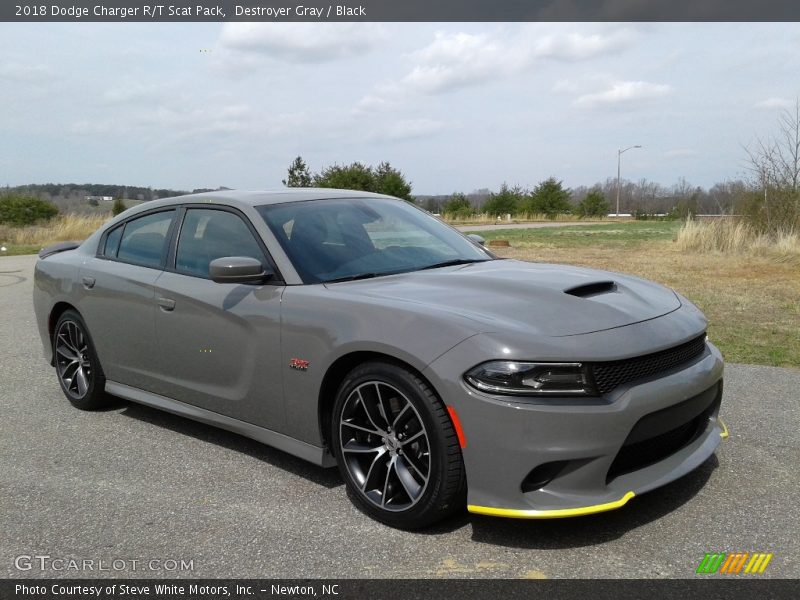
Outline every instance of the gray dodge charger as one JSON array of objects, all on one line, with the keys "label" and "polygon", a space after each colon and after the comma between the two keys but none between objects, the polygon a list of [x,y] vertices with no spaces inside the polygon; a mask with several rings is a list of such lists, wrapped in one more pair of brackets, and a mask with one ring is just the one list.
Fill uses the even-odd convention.
[{"label": "gray dodge charger", "polygon": [[590,514],[621,507],[634,497],[681,477],[708,459],[727,432],[719,418],[724,360],[706,336],[707,319],[692,303],[668,288],[627,275],[566,266],[498,259],[474,236],[465,236],[407,202],[381,195],[353,191],[308,189],[271,192],[225,192],[185,196],[144,203],[117,216],[80,245],[67,243],[44,249],[35,267],[34,306],[45,353],[68,400],[79,409],[101,408],[114,395],[233,431],[325,467],[338,466],[352,500],[367,514],[393,527],[421,528],[465,507],[473,513],[520,518],[549,518]]}]

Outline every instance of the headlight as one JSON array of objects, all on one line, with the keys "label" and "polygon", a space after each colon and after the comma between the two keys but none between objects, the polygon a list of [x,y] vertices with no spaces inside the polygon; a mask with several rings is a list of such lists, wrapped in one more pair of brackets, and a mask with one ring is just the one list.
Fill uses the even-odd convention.
[{"label": "headlight", "polygon": [[465,378],[472,386],[487,393],[531,396],[554,395],[596,395],[588,369],[582,363],[544,363],[505,361],[490,361],[477,366],[466,373]]}]

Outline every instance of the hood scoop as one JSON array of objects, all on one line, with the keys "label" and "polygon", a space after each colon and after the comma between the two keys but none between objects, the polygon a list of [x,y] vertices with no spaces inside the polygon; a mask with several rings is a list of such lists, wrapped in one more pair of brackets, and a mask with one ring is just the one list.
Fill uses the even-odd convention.
[{"label": "hood scoop", "polygon": [[577,297],[586,298],[603,294],[615,292],[617,289],[617,284],[613,281],[599,281],[577,286],[564,290],[564,293]]}]

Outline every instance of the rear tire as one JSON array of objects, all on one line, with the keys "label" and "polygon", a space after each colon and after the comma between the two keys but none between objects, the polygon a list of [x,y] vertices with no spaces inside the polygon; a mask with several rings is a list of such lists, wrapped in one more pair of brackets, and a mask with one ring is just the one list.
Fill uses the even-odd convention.
[{"label": "rear tire", "polygon": [[56,372],[62,391],[72,405],[81,410],[93,410],[107,406],[111,402],[104,390],[105,378],[87,328],[79,313],[73,310],[66,310],[59,318],[54,330],[53,341],[53,353]]},{"label": "rear tire", "polygon": [[464,507],[466,484],[465,471],[458,439],[445,406],[428,384],[415,374],[400,365],[384,362],[368,362],[351,371],[340,386],[334,406],[331,430],[332,448],[350,497],[356,506],[373,518],[390,526],[405,529],[416,529],[428,526]]}]

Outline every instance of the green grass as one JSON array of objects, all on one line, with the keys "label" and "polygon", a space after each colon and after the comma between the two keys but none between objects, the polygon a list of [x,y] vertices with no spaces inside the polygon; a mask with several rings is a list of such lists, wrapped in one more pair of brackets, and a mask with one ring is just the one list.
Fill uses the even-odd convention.
[{"label": "green grass", "polygon": [[672,241],[682,222],[676,221],[631,221],[633,222],[558,227],[485,231],[475,231],[487,240],[498,239],[508,240],[513,246],[519,247],[543,245],[556,245],[560,247],[573,247],[609,244],[628,246],[657,241]]},{"label": "green grass", "polygon": [[5,256],[12,256],[34,254],[38,253],[42,246],[38,245],[6,245],[6,252],[0,252],[0,257]]}]

